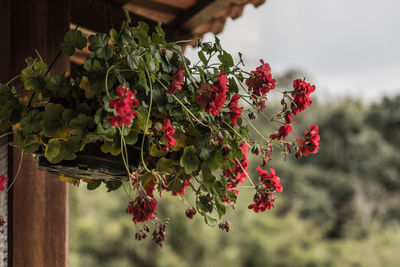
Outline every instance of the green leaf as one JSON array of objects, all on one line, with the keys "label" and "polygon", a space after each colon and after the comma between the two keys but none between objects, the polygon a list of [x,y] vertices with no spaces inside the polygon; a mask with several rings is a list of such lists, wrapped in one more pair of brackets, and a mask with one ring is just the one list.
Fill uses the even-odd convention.
[{"label": "green leaf", "polygon": [[210,169],[214,171],[219,169],[219,168],[223,167],[224,163],[223,156],[222,157],[222,152],[219,150],[214,150],[211,155],[206,161],[206,163],[209,167]]},{"label": "green leaf", "polygon": [[200,159],[205,160],[206,160],[210,157],[212,150],[208,147],[202,147],[199,155]]},{"label": "green leaf", "polygon": [[45,111],[41,114],[43,114],[43,118],[41,124],[43,130],[43,134],[48,137],[54,137],[66,139],[69,135],[69,129],[66,124],[64,120],[62,120],[63,116],[64,108],[60,104],[48,103],[45,108]]},{"label": "green leaf", "polygon": [[232,67],[234,66],[234,62],[232,56],[224,51],[222,54],[218,55],[218,59],[219,59],[223,66],[223,70],[226,71],[228,71],[230,67]]},{"label": "green leaf", "polygon": [[216,50],[220,52],[222,51],[222,49],[219,38],[216,36],[215,37],[215,43],[214,45]]},{"label": "green leaf", "polygon": [[205,220],[206,224],[210,226],[211,227],[215,227],[217,224],[217,220],[207,215],[204,215]]},{"label": "green leaf", "polygon": [[208,64],[208,62],[203,52],[201,51],[199,51],[198,54],[199,57],[202,62],[203,62],[204,66],[207,66]]},{"label": "green leaf", "polygon": [[211,204],[211,200],[212,200],[209,196],[203,195],[202,196],[201,195],[197,201],[196,200],[196,205],[198,208],[199,209],[204,212],[212,213],[213,209],[213,205]]},{"label": "green leaf", "polygon": [[56,164],[62,161],[63,160],[72,160],[76,158],[76,157],[75,153],[71,152],[68,147],[63,140],[62,140],[55,138],[56,139],[51,139],[47,145],[45,152],[45,156],[47,160],[51,163]]},{"label": "green leaf", "polygon": [[70,88],[65,85],[65,80],[64,76],[60,75],[52,75],[50,79],[49,79],[47,83],[47,87],[52,93],[55,96],[64,98],[68,96],[70,91]]},{"label": "green leaf", "polygon": [[214,198],[218,214],[220,219],[221,219],[222,216],[226,213],[226,209],[225,205],[221,202],[219,196],[217,195],[215,195]]},{"label": "green leaf", "polygon": [[121,152],[121,148],[114,147],[112,142],[105,142],[105,143],[101,145],[101,151],[104,153],[109,153],[115,156],[119,155]]},{"label": "green leaf", "polygon": [[185,172],[186,174],[190,174],[197,170],[199,166],[199,160],[196,153],[195,147],[193,145],[191,146],[187,146],[184,148],[184,152],[180,159],[180,164],[183,168],[184,166]]},{"label": "green leaf", "polygon": [[205,185],[209,188],[208,189],[213,187],[214,183],[215,183],[216,177],[212,175],[212,173],[210,169],[207,165],[204,164],[202,168],[202,178],[204,185]]},{"label": "green leaf", "polygon": [[168,153],[168,151],[162,151],[158,149],[156,144],[152,144],[150,150],[150,155],[154,157],[163,157],[167,155]]},{"label": "green leaf", "polygon": [[[129,145],[133,145],[137,143],[138,139],[138,133],[134,131],[130,131],[128,135],[124,137],[125,141],[126,144]],[[113,127],[114,129],[116,128],[114,127]]]},{"label": "green leaf", "polygon": [[153,186],[157,184],[157,179],[151,172],[147,172],[143,174],[140,179],[142,184],[144,188],[147,188]]},{"label": "green leaf", "polygon": [[169,175],[173,174],[175,171],[174,165],[176,165],[176,162],[170,159],[165,158],[161,158],[157,161],[156,166],[156,170],[160,172],[165,173]]},{"label": "green leaf", "polygon": [[107,60],[111,58],[112,56],[112,52],[110,48],[108,46],[109,36],[103,33],[97,33],[97,34],[89,36],[89,41],[90,43],[89,50],[95,53],[96,53],[97,57],[100,58]]},{"label": "green leaf", "polygon": [[116,30],[115,29],[111,29],[109,33],[110,34],[110,38],[112,43],[115,44],[118,42],[118,34]]},{"label": "green leaf", "polygon": [[85,46],[86,48],[87,41],[85,37],[83,37],[82,32],[78,30],[74,30],[76,31],[70,31],[65,34],[64,39],[60,46],[60,50],[65,54],[71,56],[75,53],[75,49],[82,50]]},{"label": "green leaf", "polygon": [[61,154],[62,144],[61,140],[57,139],[51,139],[48,144],[45,151],[45,157],[51,162],[58,163],[59,155]]},{"label": "green leaf", "polygon": [[24,83],[24,87],[27,89],[33,89],[34,91],[43,93],[46,89],[46,85],[45,74],[47,70],[47,66],[46,64],[39,61],[34,61],[34,63],[29,65],[21,71],[21,79]]},{"label": "green leaf", "polygon": [[228,200],[233,203],[236,203],[237,197],[237,195],[233,192],[229,190],[226,191],[226,192]]},{"label": "green leaf", "polygon": [[138,68],[140,60],[140,56],[138,51],[136,50],[135,50],[130,54],[126,57],[126,59],[127,63],[131,70],[136,70]]},{"label": "green leaf", "polygon": [[42,115],[38,110],[34,109],[34,110],[29,111],[27,115],[21,120],[21,126],[24,132],[24,133],[29,134],[35,132],[37,132],[42,128],[40,123],[42,119]]},{"label": "green leaf", "polygon": [[101,185],[101,181],[99,180],[92,180],[91,182],[87,183],[87,189],[89,190],[93,190],[97,188]]},{"label": "green leaf", "polygon": [[14,97],[12,93],[10,88],[6,85],[0,85],[0,131],[7,130],[11,126],[17,123],[21,120],[21,114],[24,107],[22,105],[19,101],[18,98]]},{"label": "green leaf", "polygon": [[108,181],[106,182],[105,183],[108,190],[106,191],[109,192],[116,190],[120,187],[122,186],[122,182],[120,181]]},{"label": "green leaf", "polygon": [[69,125],[69,127],[76,131],[73,131],[83,137],[84,136],[88,133],[88,129],[92,127],[93,127],[93,118],[86,115],[81,113],[82,114],[80,114],[71,120],[70,119]]}]

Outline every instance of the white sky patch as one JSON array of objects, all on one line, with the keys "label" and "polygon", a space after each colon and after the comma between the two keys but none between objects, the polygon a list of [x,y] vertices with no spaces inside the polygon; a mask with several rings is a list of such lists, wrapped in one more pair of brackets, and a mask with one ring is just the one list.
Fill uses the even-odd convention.
[{"label": "white sky patch", "polygon": [[[299,69],[308,74],[307,80],[316,84],[321,91],[321,96],[327,95],[344,97],[349,96],[371,101],[383,95],[400,94],[400,0],[337,0],[333,1],[323,0],[268,0],[265,4],[256,9],[252,6],[246,7],[242,17],[232,21],[228,21],[223,32],[219,36],[222,46],[233,55],[242,52],[248,69],[253,69],[258,65],[259,59],[263,59],[271,65],[272,73],[280,73],[290,69]],[[197,55],[193,50],[189,48],[186,53],[190,59]],[[205,41],[213,40],[212,35],[206,35]]]}]

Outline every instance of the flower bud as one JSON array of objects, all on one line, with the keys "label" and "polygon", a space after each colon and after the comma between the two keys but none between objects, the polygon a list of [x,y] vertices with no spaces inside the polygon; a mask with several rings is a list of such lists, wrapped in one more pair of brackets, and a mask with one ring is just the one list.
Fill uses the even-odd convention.
[{"label": "flower bud", "polygon": [[196,213],[196,211],[195,207],[191,206],[193,207],[189,207],[186,211],[185,213],[188,218],[191,219],[193,218]]},{"label": "flower bud", "polygon": [[250,112],[249,111],[248,116],[250,120],[255,120],[257,117],[255,113],[254,112]]},{"label": "flower bud", "polygon": [[218,224],[220,225],[218,225],[220,229],[225,230],[223,231],[229,232],[230,228],[230,226],[228,222],[229,221],[224,221],[220,223]]},{"label": "flower bud", "polygon": [[224,146],[223,144],[221,151],[222,151],[222,155],[225,157],[226,156],[231,152],[231,148],[229,144],[225,144]]}]

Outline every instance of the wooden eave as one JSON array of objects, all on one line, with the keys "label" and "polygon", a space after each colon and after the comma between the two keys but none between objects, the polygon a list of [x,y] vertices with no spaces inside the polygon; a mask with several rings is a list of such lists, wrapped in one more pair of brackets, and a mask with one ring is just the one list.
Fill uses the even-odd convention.
[{"label": "wooden eave", "polygon": [[[188,39],[202,38],[204,34],[210,32],[214,34],[218,34],[223,30],[225,23],[228,18],[236,19],[237,17],[241,16],[244,8],[248,4],[252,4],[257,7],[265,2],[265,0],[111,0],[109,6],[113,27],[118,29],[125,17],[123,9],[127,10],[131,15],[133,25],[140,21],[144,21],[152,28],[156,25],[158,20],[162,22],[164,30],[169,41]],[[71,22],[74,24],[79,24],[86,34],[105,31],[104,22],[104,14],[102,1],[95,1],[93,5],[84,20],[79,21],[90,4],[93,0],[81,0],[77,1],[71,1]],[[88,52],[84,50],[70,58],[72,62],[78,64],[82,64],[86,57]]]}]

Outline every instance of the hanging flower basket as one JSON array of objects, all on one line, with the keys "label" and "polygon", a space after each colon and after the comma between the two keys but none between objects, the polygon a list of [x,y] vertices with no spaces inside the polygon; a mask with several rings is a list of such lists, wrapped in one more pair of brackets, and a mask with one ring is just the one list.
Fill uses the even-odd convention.
[{"label": "hanging flower basket", "polygon": [[[89,144],[85,146],[84,150],[76,153],[76,159],[72,160],[64,160],[57,164],[53,164],[48,161],[43,153],[34,153],[33,156],[37,163],[39,169],[46,171],[59,176],[78,178],[85,178],[88,180],[113,181],[115,182],[120,181],[128,181],[129,179],[121,155],[114,156],[110,154],[103,153],[100,149],[100,145],[96,143],[97,144]],[[140,150],[132,148],[133,149],[128,150],[129,156],[131,160],[130,169],[131,173],[135,170],[140,159]]]},{"label": "hanging flower basket", "polygon": [[[151,32],[145,22],[131,28],[129,17],[118,31],[111,29],[110,34],[98,33],[86,39],[79,30],[67,32],[59,50],[70,56],[88,45],[90,54],[82,66],[62,74],[51,74],[46,63],[39,59],[27,58],[27,65],[16,78],[0,86],[0,130],[12,129],[11,133],[15,133],[14,145],[26,153],[35,155],[39,168],[56,174],[73,183],[86,182],[88,189],[95,189],[103,183],[112,191],[124,184],[135,194],[129,194],[127,211],[135,224],[140,224],[136,239],[144,239],[150,230],[148,222],[154,223],[153,240],[160,245],[165,238],[164,232],[167,221],[156,216],[157,201],[155,190],[160,196],[164,194],[181,195],[187,207],[186,216],[191,219],[196,213],[204,217],[206,224],[229,231],[229,224],[225,217],[226,210],[234,206],[241,186],[254,187],[254,196],[248,208],[260,213],[274,207],[275,195],[283,190],[279,178],[273,169],[266,170],[271,154],[283,152],[284,157],[292,154],[297,158],[317,152],[319,139],[318,127],[314,125],[295,141],[290,138],[293,123],[297,115],[312,103],[309,95],[316,89],[302,79],[294,80],[293,88],[277,90],[269,65],[261,60],[261,65],[251,72],[240,69],[244,65],[240,52],[237,62],[222,48],[218,39],[213,43],[199,43],[198,61],[190,62],[181,52],[180,44],[188,41],[166,43],[164,31],[158,26]],[[267,97],[274,92],[282,94],[281,111],[274,115],[269,115]],[[258,178],[250,179],[248,152],[256,155]],[[276,129],[269,133],[262,133],[253,123],[257,117],[272,125]],[[185,190],[189,188],[195,192],[196,199],[185,199]],[[16,88],[12,85],[17,78],[21,80],[25,89]],[[2,176],[2,183],[8,178]]]}]

